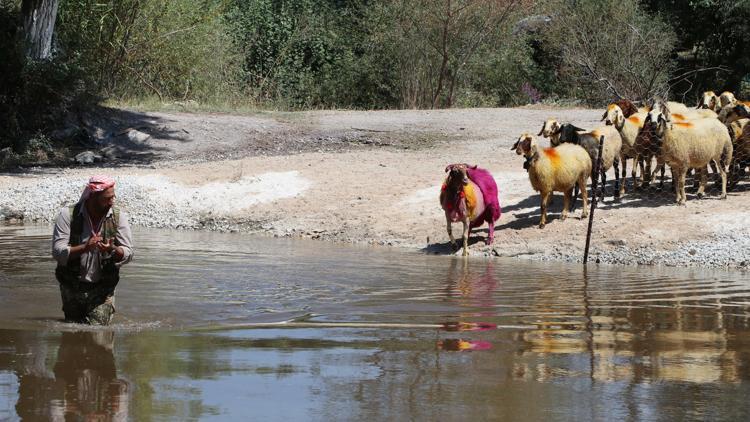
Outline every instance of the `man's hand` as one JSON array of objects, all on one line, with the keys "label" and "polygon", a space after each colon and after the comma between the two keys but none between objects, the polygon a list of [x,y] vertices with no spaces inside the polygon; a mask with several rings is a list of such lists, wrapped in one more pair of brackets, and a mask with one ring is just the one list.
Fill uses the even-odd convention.
[{"label": "man's hand", "polygon": [[87,252],[94,250],[94,249],[99,247],[100,242],[102,241],[102,237],[97,234],[92,234],[92,235],[87,241],[83,250]]}]

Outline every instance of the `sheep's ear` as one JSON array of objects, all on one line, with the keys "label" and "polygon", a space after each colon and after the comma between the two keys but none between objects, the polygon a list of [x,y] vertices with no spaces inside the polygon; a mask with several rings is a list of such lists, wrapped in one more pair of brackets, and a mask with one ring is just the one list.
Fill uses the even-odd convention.
[{"label": "sheep's ear", "polygon": [[539,136],[543,136],[544,130],[546,126],[546,122],[547,124],[546,120],[544,123],[543,121],[542,129],[541,127],[540,132],[536,135]]},{"label": "sheep's ear", "polygon": [[599,121],[603,121],[607,118],[608,110],[605,110],[604,115],[603,113],[601,120]]},{"label": "sheep's ear", "polygon": [[517,140],[511,148],[511,150],[517,150],[517,149],[519,145],[520,140]]},{"label": "sheep's ear", "polygon": [[561,126],[556,120],[553,124],[552,129],[552,133],[556,134],[560,132],[561,130]]},{"label": "sheep's ear", "polygon": [[453,167],[453,165],[451,164],[447,166],[446,165],[445,172],[449,172]]}]

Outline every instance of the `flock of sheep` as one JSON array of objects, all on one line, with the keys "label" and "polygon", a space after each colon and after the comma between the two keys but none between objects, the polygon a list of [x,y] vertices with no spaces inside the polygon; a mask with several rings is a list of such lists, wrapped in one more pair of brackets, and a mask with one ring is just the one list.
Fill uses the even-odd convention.
[{"label": "flock of sheep", "polygon": [[[676,204],[685,205],[685,180],[688,172],[693,170],[700,175],[697,196],[705,194],[709,165],[721,181],[721,199],[726,198],[727,184],[735,185],[750,165],[750,102],[738,101],[732,93],[725,92],[718,96],[711,91],[705,92],[695,109],[681,103],[656,100],[639,108],[627,100],[619,100],[609,105],[602,116],[603,126],[587,131],[568,123],[546,120],[538,135],[549,139],[551,145],[545,148],[529,133],[522,134],[511,149],[526,159],[524,165],[533,188],[540,193],[541,203],[540,229],[546,225],[547,204],[553,192],[563,192],[564,202],[561,219],[565,219],[580,189],[583,202],[582,219],[588,216],[587,180],[599,175],[604,186],[608,169],[614,168],[615,178],[614,197],[619,198],[624,194],[628,160],[632,160],[631,172],[634,189],[652,181],[657,171],[661,171],[661,183],[663,187],[666,164],[671,168]],[[472,228],[487,222],[490,227],[488,244],[492,242],[494,225],[500,215],[496,184],[487,171],[463,164],[453,164],[446,167],[447,176],[441,190],[440,201],[446,216],[448,235],[455,246],[450,223],[460,221],[464,224],[463,253],[467,254],[468,235]],[[595,168],[599,160],[599,143],[603,137],[600,167]]]}]

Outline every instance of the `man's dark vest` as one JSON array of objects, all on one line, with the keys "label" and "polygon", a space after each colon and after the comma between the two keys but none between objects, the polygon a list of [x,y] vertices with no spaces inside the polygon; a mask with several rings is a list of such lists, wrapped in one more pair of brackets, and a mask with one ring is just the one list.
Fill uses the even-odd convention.
[{"label": "man's dark vest", "polygon": [[[80,268],[81,260],[80,256],[68,260],[67,265],[62,265],[58,263],[55,273],[58,282],[70,285],[77,288],[81,279]],[[70,233],[69,242],[70,247],[79,245],[83,243],[81,240],[83,229],[84,220],[80,212],[83,202],[79,202],[74,206],[70,207]],[[99,283],[109,284],[113,287],[119,282],[119,269],[114,264],[114,257],[101,262],[102,268],[101,275]],[[117,208],[112,208],[113,212],[104,218],[101,231],[102,238],[105,240],[115,238],[118,232],[119,213]],[[115,240],[115,244],[119,246],[119,243]]]}]

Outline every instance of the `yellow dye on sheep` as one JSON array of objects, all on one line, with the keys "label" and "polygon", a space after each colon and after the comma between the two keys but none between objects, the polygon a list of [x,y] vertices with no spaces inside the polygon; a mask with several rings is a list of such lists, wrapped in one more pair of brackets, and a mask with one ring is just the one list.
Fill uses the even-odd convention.
[{"label": "yellow dye on sheep", "polygon": [[693,127],[693,124],[689,122],[676,122],[675,125],[682,127],[687,127],[685,128],[692,127]]},{"label": "yellow dye on sheep", "polygon": [[642,126],[642,123],[639,117],[635,116],[632,116],[628,118],[629,121],[634,124],[640,126]]},{"label": "yellow dye on sheep", "polygon": [[463,192],[464,192],[467,210],[470,220],[474,220],[476,217],[475,213],[477,205],[477,193],[474,188],[474,184],[469,184],[464,187]]}]

